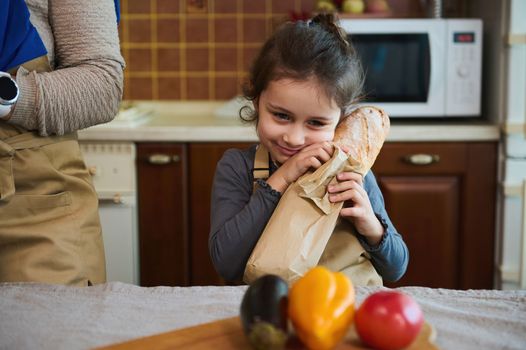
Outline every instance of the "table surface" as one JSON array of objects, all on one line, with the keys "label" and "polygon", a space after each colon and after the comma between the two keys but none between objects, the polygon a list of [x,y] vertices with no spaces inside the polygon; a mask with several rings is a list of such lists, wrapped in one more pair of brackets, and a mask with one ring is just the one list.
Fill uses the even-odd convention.
[{"label": "table surface", "polygon": [[[86,349],[169,331],[238,315],[240,302],[246,286],[160,287],[141,287],[115,282],[86,288],[27,283],[0,283],[0,349]],[[526,349],[526,291],[469,290],[465,291],[416,287],[404,287],[397,289],[412,296],[423,308],[425,318],[437,331],[436,345],[442,349]],[[356,287],[357,305],[369,294],[378,287]]]}]

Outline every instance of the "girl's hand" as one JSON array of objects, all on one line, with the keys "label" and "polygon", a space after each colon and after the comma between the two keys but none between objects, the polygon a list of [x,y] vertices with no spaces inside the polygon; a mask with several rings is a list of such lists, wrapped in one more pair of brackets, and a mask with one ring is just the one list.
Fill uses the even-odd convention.
[{"label": "girl's hand", "polygon": [[360,174],[352,172],[344,172],[337,175],[338,183],[328,186],[329,200],[334,203],[344,201],[344,206],[339,215],[349,220],[353,224],[360,234],[364,236],[370,245],[375,246],[381,241],[384,233],[384,228],[374,213],[367,193],[363,187],[363,179]]},{"label": "girl's hand", "polygon": [[304,148],[286,161],[269,178],[267,182],[271,187],[280,192],[284,192],[290,184],[296,180],[310,169],[317,169],[331,158],[334,151],[334,146],[329,142],[321,142],[312,144]]}]

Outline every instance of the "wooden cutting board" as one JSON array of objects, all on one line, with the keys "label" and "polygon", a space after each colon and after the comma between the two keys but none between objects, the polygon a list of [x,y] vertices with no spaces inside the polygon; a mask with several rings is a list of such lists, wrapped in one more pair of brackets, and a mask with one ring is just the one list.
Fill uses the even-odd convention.
[{"label": "wooden cutting board", "polygon": [[[135,349],[140,350],[146,349],[153,350],[178,349],[199,350],[228,350],[251,349],[250,345],[243,332],[239,317],[233,317],[218,321],[141,338],[105,347],[98,349],[113,350],[131,350]],[[434,350],[438,349],[433,343],[436,336],[434,329],[426,322],[417,338],[406,350]],[[361,344],[353,326],[345,340],[336,347],[336,350],[350,350],[369,349]],[[287,349],[303,349],[302,345],[297,339],[293,338],[287,345]]]}]

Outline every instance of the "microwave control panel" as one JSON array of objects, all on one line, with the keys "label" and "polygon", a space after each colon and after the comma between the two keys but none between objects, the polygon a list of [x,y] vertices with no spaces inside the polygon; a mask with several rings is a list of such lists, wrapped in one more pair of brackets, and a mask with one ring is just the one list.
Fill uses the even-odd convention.
[{"label": "microwave control panel", "polygon": [[481,101],[480,102],[481,90],[482,60],[482,21],[477,19],[469,20],[447,20],[447,60],[446,79],[448,88],[445,92],[446,104],[446,115],[480,115]]}]

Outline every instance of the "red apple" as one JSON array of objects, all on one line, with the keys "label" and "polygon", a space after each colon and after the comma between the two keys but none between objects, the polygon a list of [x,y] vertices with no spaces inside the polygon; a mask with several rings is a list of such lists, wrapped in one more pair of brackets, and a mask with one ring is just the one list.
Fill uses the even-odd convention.
[{"label": "red apple", "polygon": [[408,295],[395,291],[379,291],[368,296],[359,307],[355,315],[355,326],[361,340],[366,344],[376,349],[383,350],[396,350],[404,348],[410,345],[418,335],[424,322],[423,314],[419,305]]}]

